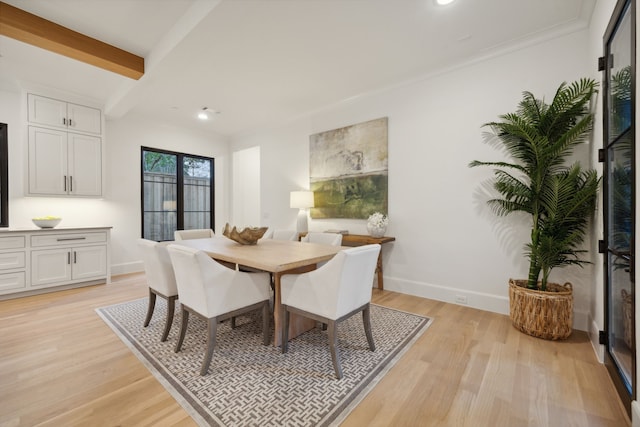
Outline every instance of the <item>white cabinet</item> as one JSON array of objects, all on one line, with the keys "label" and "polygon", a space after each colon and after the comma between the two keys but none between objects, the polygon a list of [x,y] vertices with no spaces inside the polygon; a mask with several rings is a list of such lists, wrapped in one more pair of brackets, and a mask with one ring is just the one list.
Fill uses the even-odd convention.
[{"label": "white cabinet", "polygon": [[96,246],[76,247],[42,250],[33,250],[31,253],[31,286],[39,286],[56,285],[62,283],[81,281],[103,277],[106,275],[107,268],[106,263],[107,256],[106,255],[107,250],[106,245],[100,245]]},{"label": "white cabinet", "polygon": [[61,195],[84,196],[100,196],[102,192],[102,148],[101,139],[93,136],[71,133],[52,129],[29,126],[29,172],[28,189],[30,195]]},{"label": "white cabinet", "polygon": [[32,94],[27,94],[28,112],[28,122],[77,132],[101,134],[101,112],[99,109]]},{"label": "white cabinet", "polygon": [[58,289],[110,282],[110,229],[105,227],[91,228],[49,229],[17,232],[13,231],[0,231],[0,248],[0,299],[37,293],[48,292]]},{"label": "white cabinet", "polygon": [[12,235],[8,236],[0,237],[0,293],[19,292],[25,290],[27,285],[26,280],[26,236],[22,235]]},{"label": "white cabinet", "polygon": [[28,177],[27,194],[31,196],[55,196],[98,197],[102,196],[102,153],[103,149],[102,128],[102,115],[99,109],[34,94],[27,94],[28,116]]}]

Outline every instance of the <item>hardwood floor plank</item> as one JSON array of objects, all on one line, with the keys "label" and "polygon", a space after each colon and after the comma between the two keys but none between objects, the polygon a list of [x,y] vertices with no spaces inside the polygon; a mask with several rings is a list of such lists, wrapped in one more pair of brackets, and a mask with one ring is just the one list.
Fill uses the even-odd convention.
[{"label": "hardwood floor plank", "polygon": [[[343,426],[563,426],[631,426],[603,365],[598,363],[586,334],[576,331],[569,340],[560,342],[545,341],[524,335],[513,328],[507,316],[402,294],[373,289],[373,303],[431,317],[434,321],[430,327],[344,421]],[[130,426],[192,426],[196,424],[95,312],[96,308],[148,296],[143,274],[113,277],[113,283],[11,300],[0,301],[0,426]]]}]

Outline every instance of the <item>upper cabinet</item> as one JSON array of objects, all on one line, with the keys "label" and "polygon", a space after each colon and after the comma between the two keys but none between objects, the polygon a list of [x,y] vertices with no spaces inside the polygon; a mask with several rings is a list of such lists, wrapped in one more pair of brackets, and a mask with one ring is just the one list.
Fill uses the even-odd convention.
[{"label": "upper cabinet", "polygon": [[31,123],[76,132],[97,134],[101,134],[101,112],[99,109],[41,96],[32,94],[28,94],[28,121]]},{"label": "upper cabinet", "polygon": [[29,126],[29,194],[35,195],[101,196],[102,159],[101,152],[101,139],[90,135],[77,134],[51,129]]},{"label": "upper cabinet", "polygon": [[28,93],[27,97],[28,109],[28,181],[27,190],[29,195],[36,196],[100,197],[102,193],[102,173],[103,155],[101,110],[95,108]]}]

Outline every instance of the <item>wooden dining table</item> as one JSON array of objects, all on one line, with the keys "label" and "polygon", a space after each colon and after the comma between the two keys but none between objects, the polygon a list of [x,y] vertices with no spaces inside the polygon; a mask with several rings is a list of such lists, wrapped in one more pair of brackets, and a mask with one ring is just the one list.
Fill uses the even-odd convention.
[{"label": "wooden dining table", "polygon": [[[272,273],[274,278],[274,333],[273,344],[278,347],[281,343],[281,327],[282,323],[280,281],[282,274],[296,274],[313,270],[319,262],[327,261],[342,249],[349,249],[345,247],[302,242],[267,239],[260,240],[256,245],[243,245],[225,237],[217,236],[212,238],[195,239],[170,242],[204,251],[213,259],[224,262]],[[314,327],[315,321],[291,313],[289,331],[290,339]]]}]

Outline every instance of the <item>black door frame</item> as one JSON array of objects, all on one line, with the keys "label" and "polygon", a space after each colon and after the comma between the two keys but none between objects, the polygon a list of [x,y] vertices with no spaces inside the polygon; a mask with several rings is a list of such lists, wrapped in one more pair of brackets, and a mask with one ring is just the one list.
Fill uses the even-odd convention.
[{"label": "black door frame", "polygon": [[[632,209],[630,256],[631,279],[632,285],[632,298],[635,302],[635,226],[635,192],[636,188],[635,181],[636,170],[635,153],[635,124],[636,98],[635,94],[636,58],[636,0],[618,0],[604,35],[603,40],[604,65],[603,88],[603,157],[603,196],[604,244],[604,327],[605,337],[609,336],[610,329],[609,318],[609,262],[608,233],[609,227],[608,208],[607,204],[609,199],[608,180],[609,167],[608,148],[613,144],[609,139],[609,91],[610,71],[612,67],[608,46],[618,27],[625,11],[628,10],[631,21],[630,59],[631,73],[631,127],[629,131],[632,139],[631,149],[632,169],[631,185]],[[605,365],[629,416],[631,416],[631,402],[636,399],[637,392],[636,375],[636,357],[635,322],[636,314],[634,302],[632,306],[632,354],[631,395],[627,389],[616,362],[609,352],[609,345],[605,343]]]}]

